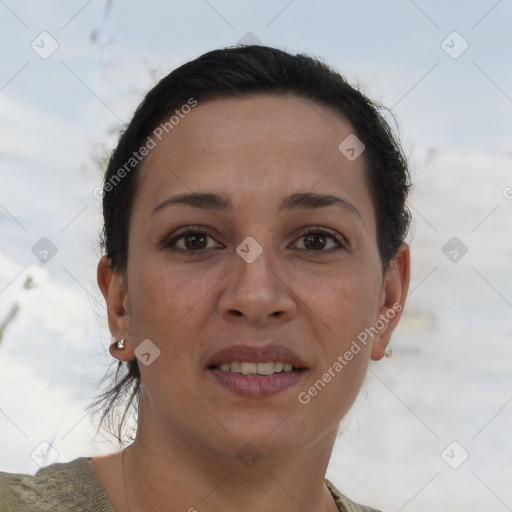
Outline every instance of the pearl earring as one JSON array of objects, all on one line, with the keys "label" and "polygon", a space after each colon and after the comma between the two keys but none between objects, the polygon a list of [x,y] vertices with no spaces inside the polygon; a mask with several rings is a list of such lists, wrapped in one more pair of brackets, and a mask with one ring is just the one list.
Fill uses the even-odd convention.
[{"label": "pearl earring", "polygon": [[122,339],[118,341],[116,345],[118,349],[124,349],[125,345],[125,339]]}]

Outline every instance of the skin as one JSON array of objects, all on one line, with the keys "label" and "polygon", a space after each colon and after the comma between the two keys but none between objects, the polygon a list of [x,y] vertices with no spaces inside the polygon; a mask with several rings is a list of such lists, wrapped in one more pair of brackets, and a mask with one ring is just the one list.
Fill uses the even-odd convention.
[{"label": "skin", "polygon": [[[351,162],[340,153],[337,145],[355,131],[345,119],[326,108],[295,97],[256,95],[241,99],[222,99],[199,104],[148,154],[141,170],[129,228],[129,254],[126,272],[114,272],[104,256],[98,264],[98,283],[107,303],[110,330],[115,340],[126,338],[124,350],[111,346],[112,356],[125,361],[133,359],[135,347],[148,338],[162,351],[150,366],[140,364],[142,379],[138,435],[125,454],[125,477],[129,510],[121,470],[121,453],[91,459],[89,463],[117,511],[159,510],[238,511],[337,510],[323,481],[340,421],[353,403],[361,387],[370,358],[381,359],[400,317],[399,311],[306,406],[298,402],[298,394],[309,389],[362,332],[398,303],[403,307],[409,283],[409,247],[404,243],[384,275],[379,256],[373,205],[365,180],[364,155]],[[271,342],[292,348],[309,367],[298,385],[269,397],[249,397],[236,394],[215,382],[205,367],[211,355],[219,349],[238,343],[261,346]],[[154,214],[155,207],[176,193],[211,192],[225,195],[232,201],[232,210],[209,210],[182,204],[167,205]],[[161,243],[180,228],[197,224],[211,237],[198,255],[180,254]],[[282,199],[299,192],[336,195],[353,205],[277,210]],[[256,260],[249,264],[236,253],[236,247],[250,235],[264,250]],[[237,453],[248,441],[256,446],[263,457],[250,469],[240,462]],[[303,235],[319,225],[344,238],[344,247],[339,249],[334,238],[318,236],[311,247]],[[182,238],[178,246],[186,249]]]}]

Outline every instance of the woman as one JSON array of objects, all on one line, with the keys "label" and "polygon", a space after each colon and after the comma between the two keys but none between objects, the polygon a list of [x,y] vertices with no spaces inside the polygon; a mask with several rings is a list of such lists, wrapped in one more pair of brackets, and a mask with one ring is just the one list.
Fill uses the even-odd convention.
[{"label": "woman", "polygon": [[84,458],[42,469],[34,477],[3,474],[0,511],[36,510],[127,511],[353,511],[374,510],[353,503],[324,478],[340,422],[359,393],[370,359],[381,360],[400,317],[409,285],[409,250],[404,241],[410,218],[405,204],[409,183],[407,166],[398,143],[373,103],[345,82],[344,78],[317,60],[262,46],[244,46],[210,52],[176,69],[152,89],[140,105],[112,155],[104,178],[104,255],[98,264],[98,283],[107,304],[109,327],[114,340],[109,351],[126,371],[104,397],[107,403],[102,419],[108,419],[125,392],[139,413],[135,440],[125,450],[105,456]]}]

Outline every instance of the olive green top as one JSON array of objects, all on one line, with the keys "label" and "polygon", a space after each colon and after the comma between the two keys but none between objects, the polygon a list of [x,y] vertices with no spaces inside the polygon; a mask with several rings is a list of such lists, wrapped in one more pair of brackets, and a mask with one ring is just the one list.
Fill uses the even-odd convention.
[{"label": "olive green top", "polygon": [[[67,463],[56,463],[38,470],[35,475],[16,474],[0,472],[0,512],[114,512],[111,503],[92,470],[86,457],[81,457]],[[327,479],[326,484],[334,498],[339,510],[343,512],[379,512],[374,509],[356,504],[340,493]]]}]

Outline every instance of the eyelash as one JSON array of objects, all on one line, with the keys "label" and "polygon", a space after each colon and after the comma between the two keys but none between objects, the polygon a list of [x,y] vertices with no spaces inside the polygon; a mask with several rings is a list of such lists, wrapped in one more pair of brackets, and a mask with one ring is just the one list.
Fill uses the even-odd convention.
[{"label": "eyelash", "polygon": [[[297,240],[301,239],[308,235],[322,235],[326,236],[336,243],[337,247],[331,248],[326,250],[322,249],[318,250],[298,249],[301,251],[308,252],[312,254],[319,255],[323,253],[328,253],[335,251],[346,250],[346,240],[342,235],[336,234],[329,230],[321,226],[316,226],[313,228],[309,228],[300,235]],[[181,249],[176,247],[176,243],[189,235],[200,234],[213,239],[213,237],[206,232],[205,229],[200,226],[189,226],[182,231],[177,233],[173,238],[163,244],[165,248],[172,250],[174,252],[182,254],[195,255],[210,249]]]}]

